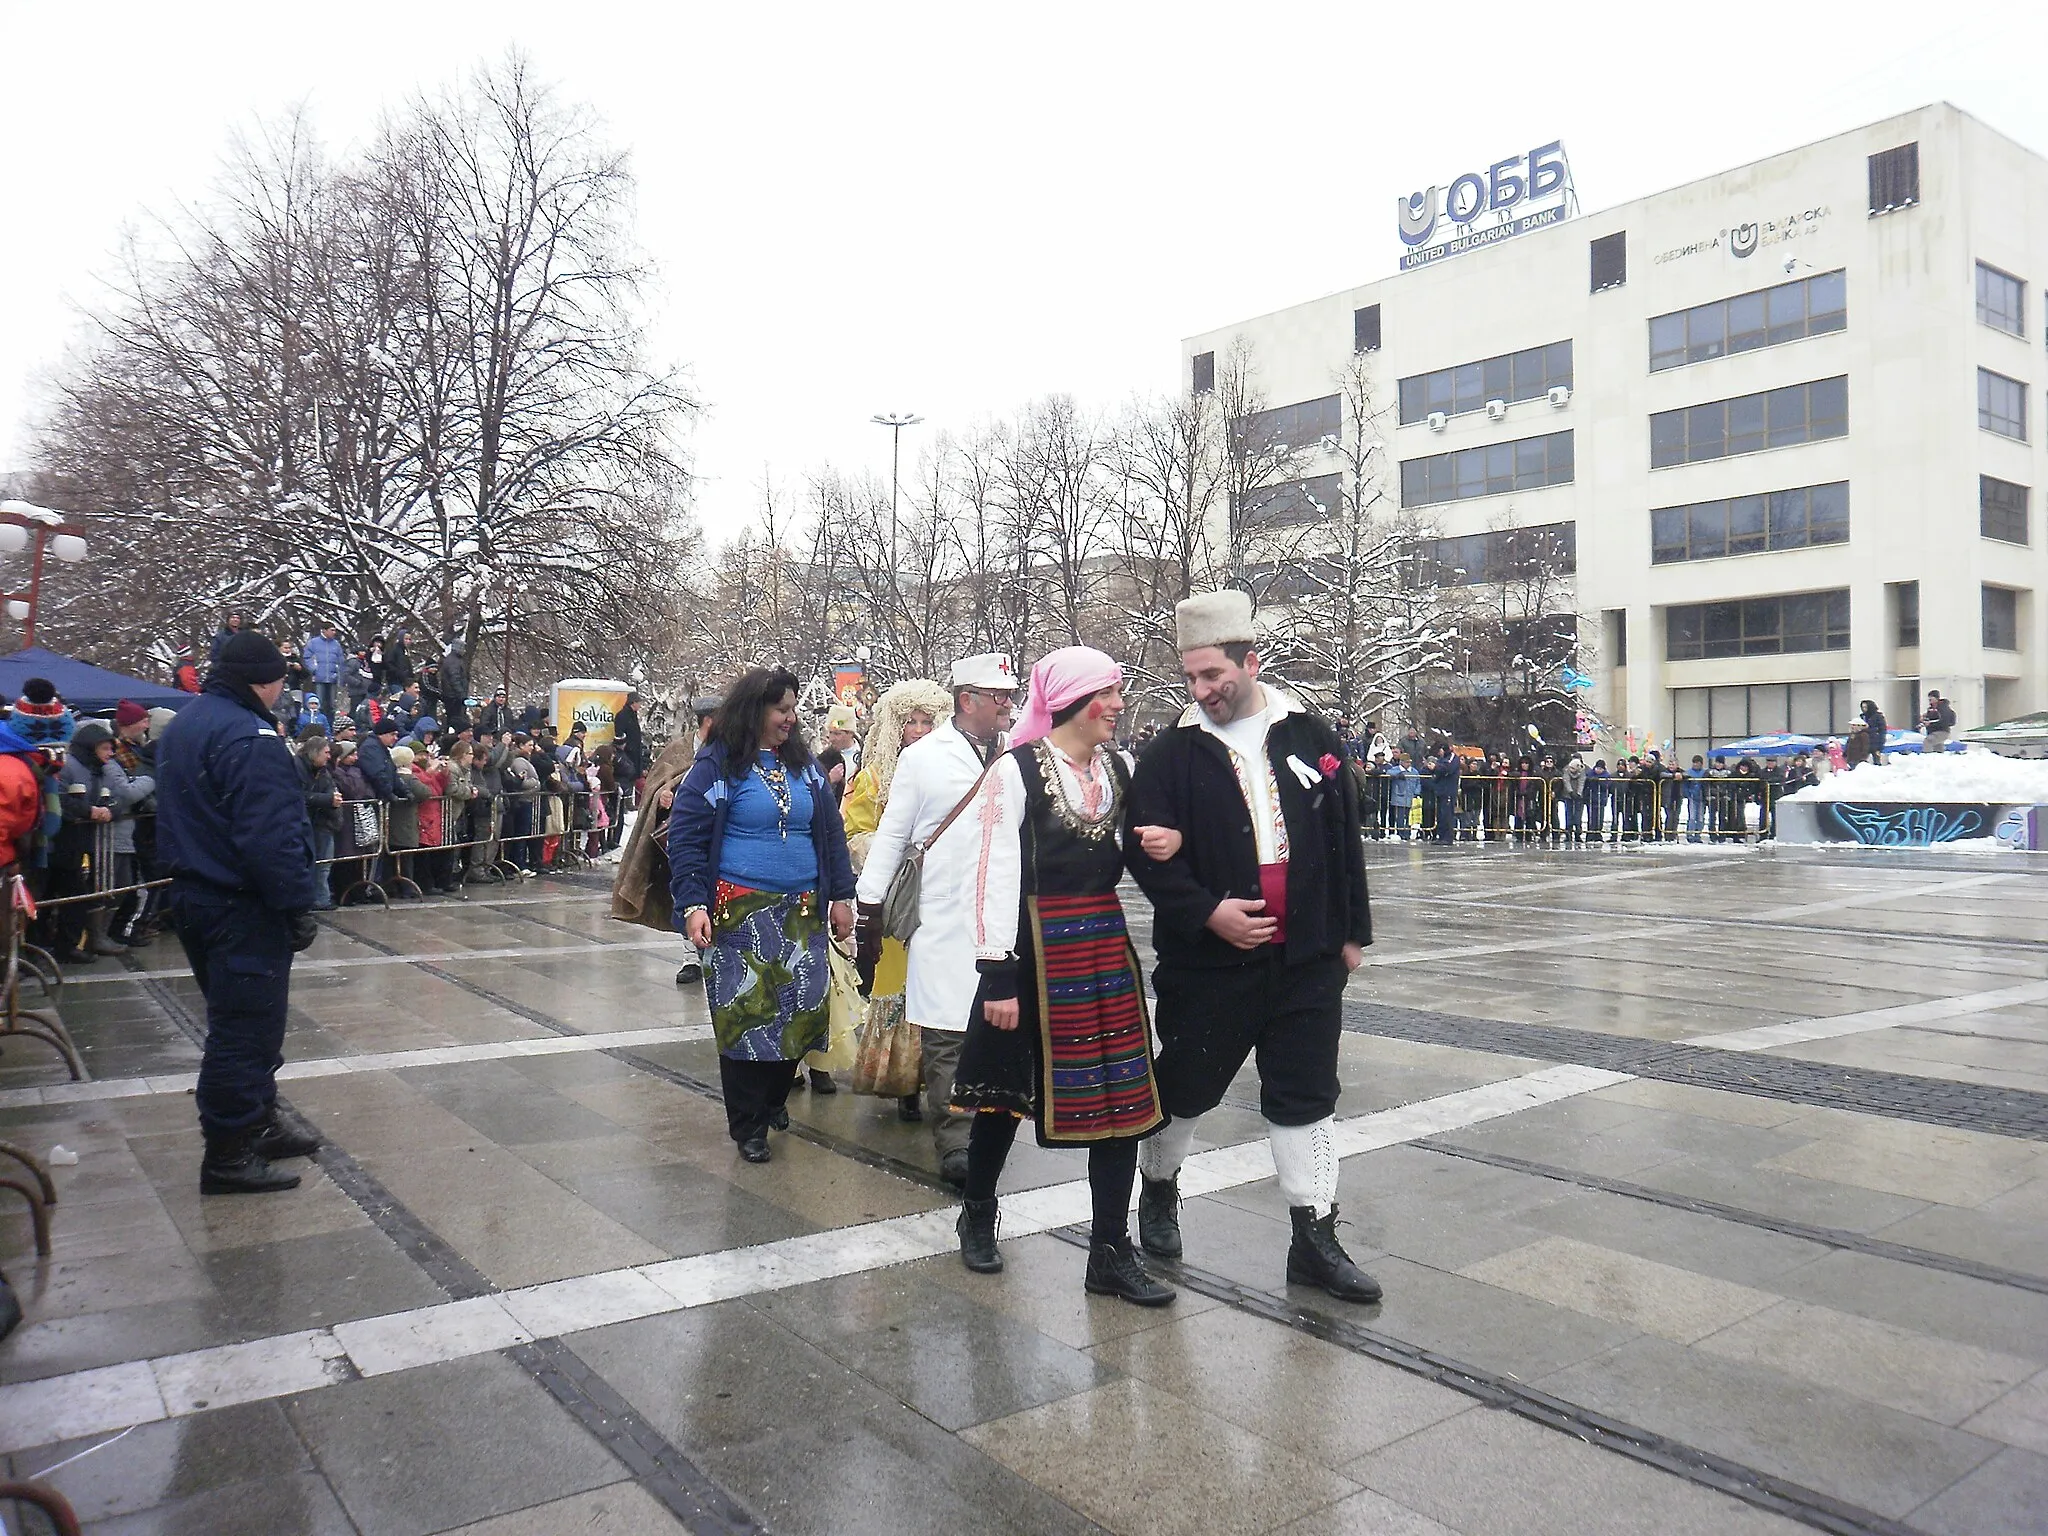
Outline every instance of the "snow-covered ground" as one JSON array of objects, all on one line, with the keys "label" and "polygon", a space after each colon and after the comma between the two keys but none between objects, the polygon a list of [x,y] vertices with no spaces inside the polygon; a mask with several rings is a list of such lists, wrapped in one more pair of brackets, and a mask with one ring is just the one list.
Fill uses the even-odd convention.
[{"label": "snow-covered ground", "polygon": [[1878,803],[2048,804],[2048,762],[2013,759],[1981,750],[1965,753],[1928,756],[1898,755],[1882,766],[1867,764],[1831,776],[1818,787],[1805,789],[1785,798],[1789,801],[1848,801]]}]

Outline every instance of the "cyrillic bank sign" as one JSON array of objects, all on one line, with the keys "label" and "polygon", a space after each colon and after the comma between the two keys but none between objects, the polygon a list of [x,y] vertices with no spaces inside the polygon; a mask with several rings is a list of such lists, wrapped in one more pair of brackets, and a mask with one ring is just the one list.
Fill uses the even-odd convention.
[{"label": "cyrillic bank sign", "polygon": [[1492,164],[1484,173],[1470,170],[1441,187],[1435,185],[1399,200],[1399,232],[1406,249],[1399,264],[1404,271],[1561,222],[1567,216],[1573,193],[1571,175],[1561,140]]}]

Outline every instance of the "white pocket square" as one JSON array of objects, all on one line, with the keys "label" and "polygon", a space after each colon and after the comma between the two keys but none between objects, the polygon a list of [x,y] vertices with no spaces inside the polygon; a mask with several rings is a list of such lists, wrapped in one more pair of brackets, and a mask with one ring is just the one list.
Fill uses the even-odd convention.
[{"label": "white pocket square", "polygon": [[1304,788],[1312,788],[1321,782],[1322,775],[1307,765],[1296,755],[1289,755],[1286,762]]}]

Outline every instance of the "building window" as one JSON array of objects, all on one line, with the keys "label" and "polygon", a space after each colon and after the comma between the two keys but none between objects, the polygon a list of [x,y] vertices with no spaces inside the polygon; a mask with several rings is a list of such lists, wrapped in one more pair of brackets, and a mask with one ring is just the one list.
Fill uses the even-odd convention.
[{"label": "building window", "polygon": [[1342,475],[1333,473],[1261,487],[1246,494],[1244,521],[1245,525],[1269,528],[1295,526],[1328,520],[1336,516],[1341,507]]},{"label": "building window", "polygon": [[1416,507],[1569,483],[1574,477],[1573,433],[1567,431],[1403,461],[1401,465],[1401,506]]},{"label": "building window", "polygon": [[1439,588],[1467,586],[1511,580],[1518,574],[1539,568],[1549,575],[1573,575],[1576,571],[1576,523],[1561,523],[1421,541],[1421,578]]},{"label": "building window", "polygon": [[1845,481],[1741,497],[1654,509],[1651,513],[1653,565],[1847,542],[1849,535],[1849,486]]},{"label": "building window", "polygon": [[1626,281],[1626,236],[1623,230],[1590,241],[1590,289],[1595,292],[1624,285]]},{"label": "building window", "polygon": [[1892,584],[1897,614],[1896,645],[1901,648],[1916,648],[1921,644],[1920,623],[1920,594],[1917,580]]},{"label": "building window", "polygon": [[1342,428],[1341,396],[1330,396],[1257,412],[1245,420],[1244,440],[1251,452],[1265,452],[1277,449],[1294,450],[1318,445],[1323,438],[1339,439]]},{"label": "building window", "polygon": [[2030,488],[1980,474],[1980,534],[1985,538],[2021,545],[2029,544],[2029,510]]},{"label": "building window", "polygon": [[1354,310],[1354,352],[1361,353],[1380,350],[1382,344],[1381,329],[1381,307],[1377,304]]},{"label": "building window", "polygon": [[1979,428],[2023,442],[2027,440],[2026,401],[2026,384],[1980,367],[1978,371],[1978,408]]},{"label": "building window", "polygon": [[1726,687],[1673,689],[1674,749],[1680,763],[1717,747],[1759,734],[1789,731],[1823,738],[1844,734],[1856,718],[1850,683],[1846,679],[1787,684],[1777,683]]},{"label": "building window", "polygon": [[1976,266],[1976,287],[1977,317],[1980,323],[2015,336],[2024,336],[2024,283],[2017,278],[1979,262]]},{"label": "building window", "polygon": [[1197,394],[1212,392],[1215,386],[1215,353],[1211,351],[1194,355],[1192,361],[1192,391]]},{"label": "building window", "polygon": [[1874,216],[1917,204],[1920,200],[1918,149],[1916,142],[1868,156],[1869,213]]},{"label": "building window", "polygon": [[1655,414],[1651,418],[1651,461],[1653,469],[1709,460],[1843,436],[1847,433],[1847,379],[1842,376]]},{"label": "building window", "polygon": [[1573,343],[1567,340],[1401,379],[1398,384],[1400,425],[1418,424],[1437,412],[1449,417],[1480,411],[1490,399],[1512,403],[1544,398],[1552,387],[1570,387],[1573,381]]},{"label": "building window", "polygon": [[1982,644],[1986,649],[2018,651],[2018,593],[2014,589],[1985,585],[1982,589]]},{"label": "building window", "polygon": [[1837,270],[1652,318],[1649,322],[1650,371],[1662,371],[1730,354],[1755,350],[1846,328],[1846,273]]},{"label": "building window", "polygon": [[1848,589],[1670,607],[1666,609],[1668,661],[1811,652],[1848,648],[1850,599]]}]

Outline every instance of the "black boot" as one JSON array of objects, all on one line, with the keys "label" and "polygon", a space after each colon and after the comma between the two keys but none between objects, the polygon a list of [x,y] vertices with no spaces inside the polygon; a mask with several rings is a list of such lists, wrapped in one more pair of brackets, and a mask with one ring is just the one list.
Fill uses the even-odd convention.
[{"label": "black boot", "polygon": [[321,1145],[320,1138],[300,1123],[287,1120],[273,1108],[270,1118],[256,1130],[252,1149],[267,1161],[275,1161],[285,1158],[311,1156]]},{"label": "black boot", "polygon": [[964,1200],[956,1225],[963,1264],[971,1271],[978,1273],[1000,1273],[1005,1264],[996,1244],[998,1206],[997,1199]]},{"label": "black boot", "polygon": [[1177,1293],[1151,1276],[1145,1268],[1135,1249],[1126,1237],[1121,1243],[1092,1242],[1084,1282],[1086,1292],[1097,1295],[1113,1295],[1139,1306],[1154,1307],[1166,1305],[1175,1299]]},{"label": "black boot", "polygon": [[838,1086],[829,1071],[809,1069],[809,1086],[813,1093],[823,1095],[835,1094],[839,1091]]},{"label": "black boot", "polygon": [[1336,1207],[1326,1217],[1316,1218],[1312,1207],[1290,1207],[1293,1236],[1287,1259],[1286,1274],[1287,1283],[1320,1287],[1338,1300],[1372,1304],[1382,1299],[1381,1285],[1354,1264],[1335,1235]]},{"label": "black boot", "polygon": [[899,1119],[907,1123],[917,1123],[923,1120],[920,1094],[912,1093],[901,1097],[898,1101],[898,1109]]},{"label": "black boot", "polygon": [[1176,1175],[1163,1180],[1141,1178],[1138,1208],[1138,1225],[1140,1242],[1145,1252],[1162,1258],[1177,1259],[1184,1253],[1178,1213],[1180,1202]]},{"label": "black boot", "polygon": [[208,1134],[201,1170],[201,1194],[265,1193],[294,1189],[300,1184],[300,1176],[274,1168],[254,1147],[255,1133],[251,1131]]},{"label": "black boot", "polygon": [[746,1162],[759,1164],[770,1162],[773,1156],[764,1131],[742,1140],[738,1144],[739,1153]]}]

